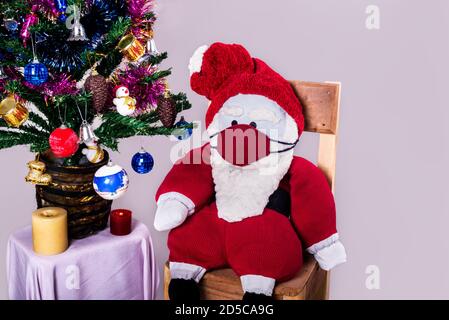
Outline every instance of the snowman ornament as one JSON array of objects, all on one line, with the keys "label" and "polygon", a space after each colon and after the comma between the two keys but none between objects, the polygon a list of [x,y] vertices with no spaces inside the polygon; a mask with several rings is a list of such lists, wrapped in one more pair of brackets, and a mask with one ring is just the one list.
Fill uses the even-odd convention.
[{"label": "snowman ornament", "polygon": [[98,163],[104,160],[104,150],[100,147],[95,139],[92,139],[85,142],[86,148],[83,149],[82,152],[85,155],[89,162],[94,163]]},{"label": "snowman ornament", "polygon": [[136,99],[133,98],[129,96],[129,90],[127,87],[123,86],[117,86],[114,91],[115,91],[115,96],[116,96],[113,100],[114,105],[116,106],[117,112],[123,116],[129,116],[129,115],[133,114],[136,108]]}]

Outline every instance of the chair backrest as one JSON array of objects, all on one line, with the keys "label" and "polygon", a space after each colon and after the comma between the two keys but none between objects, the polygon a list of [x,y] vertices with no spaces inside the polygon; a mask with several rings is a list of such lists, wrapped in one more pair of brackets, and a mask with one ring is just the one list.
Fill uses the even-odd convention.
[{"label": "chair backrest", "polygon": [[302,105],[305,119],[305,131],[320,134],[318,157],[318,166],[326,176],[333,192],[335,187],[336,149],[338,133],[340,98],[340,90],[341,84],[337,82],[327,82],[323,83],[299,81],[290,81],[290,82]]},{"label": "chair backrest", "polygon": [[[320,134],[317,165],[325,174],[333,193],[335,191],[336,152],[338,134],[340,95],[341,84],[337,82],[328,82],[322,83],[299,81],[290,81],[290,82],[302,105],[305,119],[305,131]],[[324,291],[324,295],[327,300],[329,296],[330,272],[326,272]]]}]

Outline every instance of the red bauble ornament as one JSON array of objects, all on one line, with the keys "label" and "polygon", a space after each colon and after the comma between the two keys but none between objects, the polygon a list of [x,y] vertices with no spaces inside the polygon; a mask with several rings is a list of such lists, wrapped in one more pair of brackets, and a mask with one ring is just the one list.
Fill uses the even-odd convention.
[{"label": "red bauble ornament", "polygon": [[74,130],[63,125],[56,129],[50,134],[49,141],[50,147],[55,157],[60,158],[64,158],[72,156],[77,151],[78,147],[78,137]]}]

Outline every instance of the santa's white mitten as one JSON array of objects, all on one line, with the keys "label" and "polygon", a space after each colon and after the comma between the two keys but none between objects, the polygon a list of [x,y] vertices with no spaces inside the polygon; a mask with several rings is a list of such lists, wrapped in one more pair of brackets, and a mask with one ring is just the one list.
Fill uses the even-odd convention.
[{"label": "santa's white mitten", "polygon": [[308,248],[307,251],[312,254],[313,254],[320,267],[324,270],[328,271],[338,265],[346,262],[346,253],[345,249],[343,245],[338,238],[338,233]]},{"label": "santa's white mitten", "polygon": [[177,200],[167,200],[158,205],[155,216],[154,225],[155,229],[159,231],[164,231],[172,229],[180,225],[184,222],[188,215],[188,208],[181,202]]},{"label": "santa's white mitten", "polygon": [[154,225],[155,229],[159,231],[164,231],[172,229],[180,225],[184,222],[187,217],[193,213],[195,209],[195,205],[190,199],[183,195],[179,193],[175,192],[168,192],[160,196],[157,202],[157,208],[155,216]]}]

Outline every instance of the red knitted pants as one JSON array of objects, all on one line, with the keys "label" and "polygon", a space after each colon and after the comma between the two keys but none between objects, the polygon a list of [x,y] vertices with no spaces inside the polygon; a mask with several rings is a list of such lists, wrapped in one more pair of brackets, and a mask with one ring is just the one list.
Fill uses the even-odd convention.
[{"label": "red knitted pants", "polygon": [[238,275],[260,275],[278,280],[285,280],[294,276],[299,270],[302,264],[302,251],[300,241],[291,224],[289,219],[279,213],[269,209],[265,209],[263,214],[236,222],[230,223],[218,217],[215,202],[190,216],[182,225],[170,231],[168,238],[168,245],[170,252],[169,261],[174,262],[182,262],[201,266],[207,270],[226,266],[230,266]]}]

